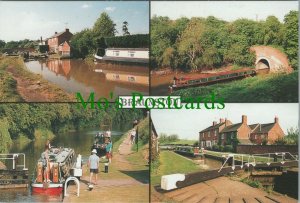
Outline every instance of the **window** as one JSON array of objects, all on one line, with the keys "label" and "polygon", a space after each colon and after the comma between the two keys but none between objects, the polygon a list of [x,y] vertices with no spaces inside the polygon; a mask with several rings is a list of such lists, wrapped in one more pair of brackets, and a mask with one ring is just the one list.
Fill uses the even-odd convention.
[{"label": "window", "polygon": [[136,80],[137,79],[133,76],[128,76],[128,81],[131,82],[135,82]]},{"label": "window", "polygon": [[135,51],[128,51],[128,56],[130,57],[134,57],[135,55]]},{"label": "window", "polygon": [[231,135],[231,139],[235,138],[234,137],[234,132],[232,132]]},{"label": "window", "polygon": [[217,136],[217,130],[214,130],[214,136]]},{"label": "window", "polygon": [[119,51],[113,51],[113,56],[119,56]]},{"label": "window", "polygon": [[208,137],[210,137],[210,131],[208,131]]},{"label": "window", "polygon": [[224,139],[225,135],[226,134],[222,133],[221,138],[222,139]]},{"label": "window", "polygon": [[121,79],[120,78],[119,74],[113,74],[113,79],[117,80]]}]

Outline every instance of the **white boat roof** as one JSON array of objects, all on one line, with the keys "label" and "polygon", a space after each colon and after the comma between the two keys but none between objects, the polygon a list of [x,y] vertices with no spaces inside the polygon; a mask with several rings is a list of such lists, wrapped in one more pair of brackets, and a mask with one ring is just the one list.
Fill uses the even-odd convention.
[{"label": "white boat roof", "polygon": [[51,148],[49,154],[49,158],[51,162],[57,162],[61,163],[65,162],[66,158],[67,158],[72,154],[74,154],[74,150],[71,148]]}]

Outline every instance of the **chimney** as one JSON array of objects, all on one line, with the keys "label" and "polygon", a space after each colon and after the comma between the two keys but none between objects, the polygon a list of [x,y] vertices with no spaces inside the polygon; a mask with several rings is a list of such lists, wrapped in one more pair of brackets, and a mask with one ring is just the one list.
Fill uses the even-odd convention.
[{"label": "chimney", "polygon": [[247,116],[246,115],[242,115],[242,122],[243,124],[247,124]]},{"label": "chimney", "polygon": [[213,126],[214,126],[218,123],[216,121],[213,121]]},{"label": "chimney", "polygon": [[224,119],[222,118],[220,118],[220,123],[223,123],[224,121]]},{"label": "chimney", "polygon": [[225,128],[227,125],[227,118],[225,118]]},{"label": "chimney", "polygon": [[69,29],[67,28],[64,30],[67,32],[69,32]]},{"label": "chimney", "polygon": [[57,34],[57,32],[54,33]]},{"label": "chimney", "polygon": [[276,116],[275,115],[274,122],[274,123],[278,123],[279,122],[279,118]]},{"label": "chimney", "polygon": [[41,44],[43,42],[42,37],[41,35],[40,40]]}]

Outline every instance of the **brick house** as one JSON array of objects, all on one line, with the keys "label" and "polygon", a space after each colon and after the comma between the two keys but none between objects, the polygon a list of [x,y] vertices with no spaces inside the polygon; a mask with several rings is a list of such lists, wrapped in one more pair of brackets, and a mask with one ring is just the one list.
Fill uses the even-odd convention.
[{"label": "brick house", "polygon": [[210,126],[207,128],[199,132],[199,144],[201,148],[204,147],[202,148],[210,147],[216,144],[218,144],[220,136],[220,131],[224,129],[227,126],[232,125],[231,121],[230,121],[226,119],[225,120],[221,118],[219,122],[213,121],[212,126]]},{"label": "brick house", "polygon": [[63,43],[59,45],[58,49],[58,53],[62,56],[70,57],[71,52],[71,48],[68,42],[67,41],[63,42]]},{"label": "brick house", "polygon": [[238,139],[240,144],[262,144],[265,139],[268,144],[272,144],[276,140],[283,137],[284,133],[279,124],[279,121],[277,117],[275,117],[274,123],[258,124],[260,123],[248,125],[247,120],[247,116],[242,114],[242,119],[240,123],[233,124],[228,120],[220,119],[220,123],[213,122],[213,125],[199,132],[199,141],[200,147],[210,147],[216,144],[227,145],[231,145],[235,144]]},{"label": "brick house", "polygon": [[256,144],[261,144],[265,141],[267,141],[268,144],[273,144],[275,140],[276,140],[283,137],[284,135],[284,133],[279,124],[279,120],[276,116],[273,123],[259,124],[255,124],[250,126],[252,130],[250,137],[251,142],[255,143]]},{"label": "brick house", "polygon": [[[60,45],[63,46],[65,42],[69,42],[71,39],[73,35],[69,30],[70,29],[66,29],[65,31],[59,33],[55,32],[55,34],[49,38],[47,39],[47,43],[51,52],[59,53],[59,47]],[[66,44],[65,46],[67,46]]]}]

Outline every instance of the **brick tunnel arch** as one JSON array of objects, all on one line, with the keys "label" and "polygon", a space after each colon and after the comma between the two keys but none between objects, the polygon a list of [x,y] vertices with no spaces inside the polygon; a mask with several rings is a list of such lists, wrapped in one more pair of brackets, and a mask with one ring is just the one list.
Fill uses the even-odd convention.
[{"label": "brick tunnel arch", "polygon": [[268,46],[253,46],[249,49],[254,52],[256,56],[256,59],[255,64],[256,70],[265,72],[269,73],[270,72],[276,73],[274,72],[291,72],[294,70],[290,67],[288,59],[285,53],[284,53],[278,49]]},{"label": "brick tunnel arch", "polygon": [[270,70],[270,62],[265,58],[260,58],[259,60],[258,58],[256,65],[256,69],[259,70],[266,72],[269,72]]}]

